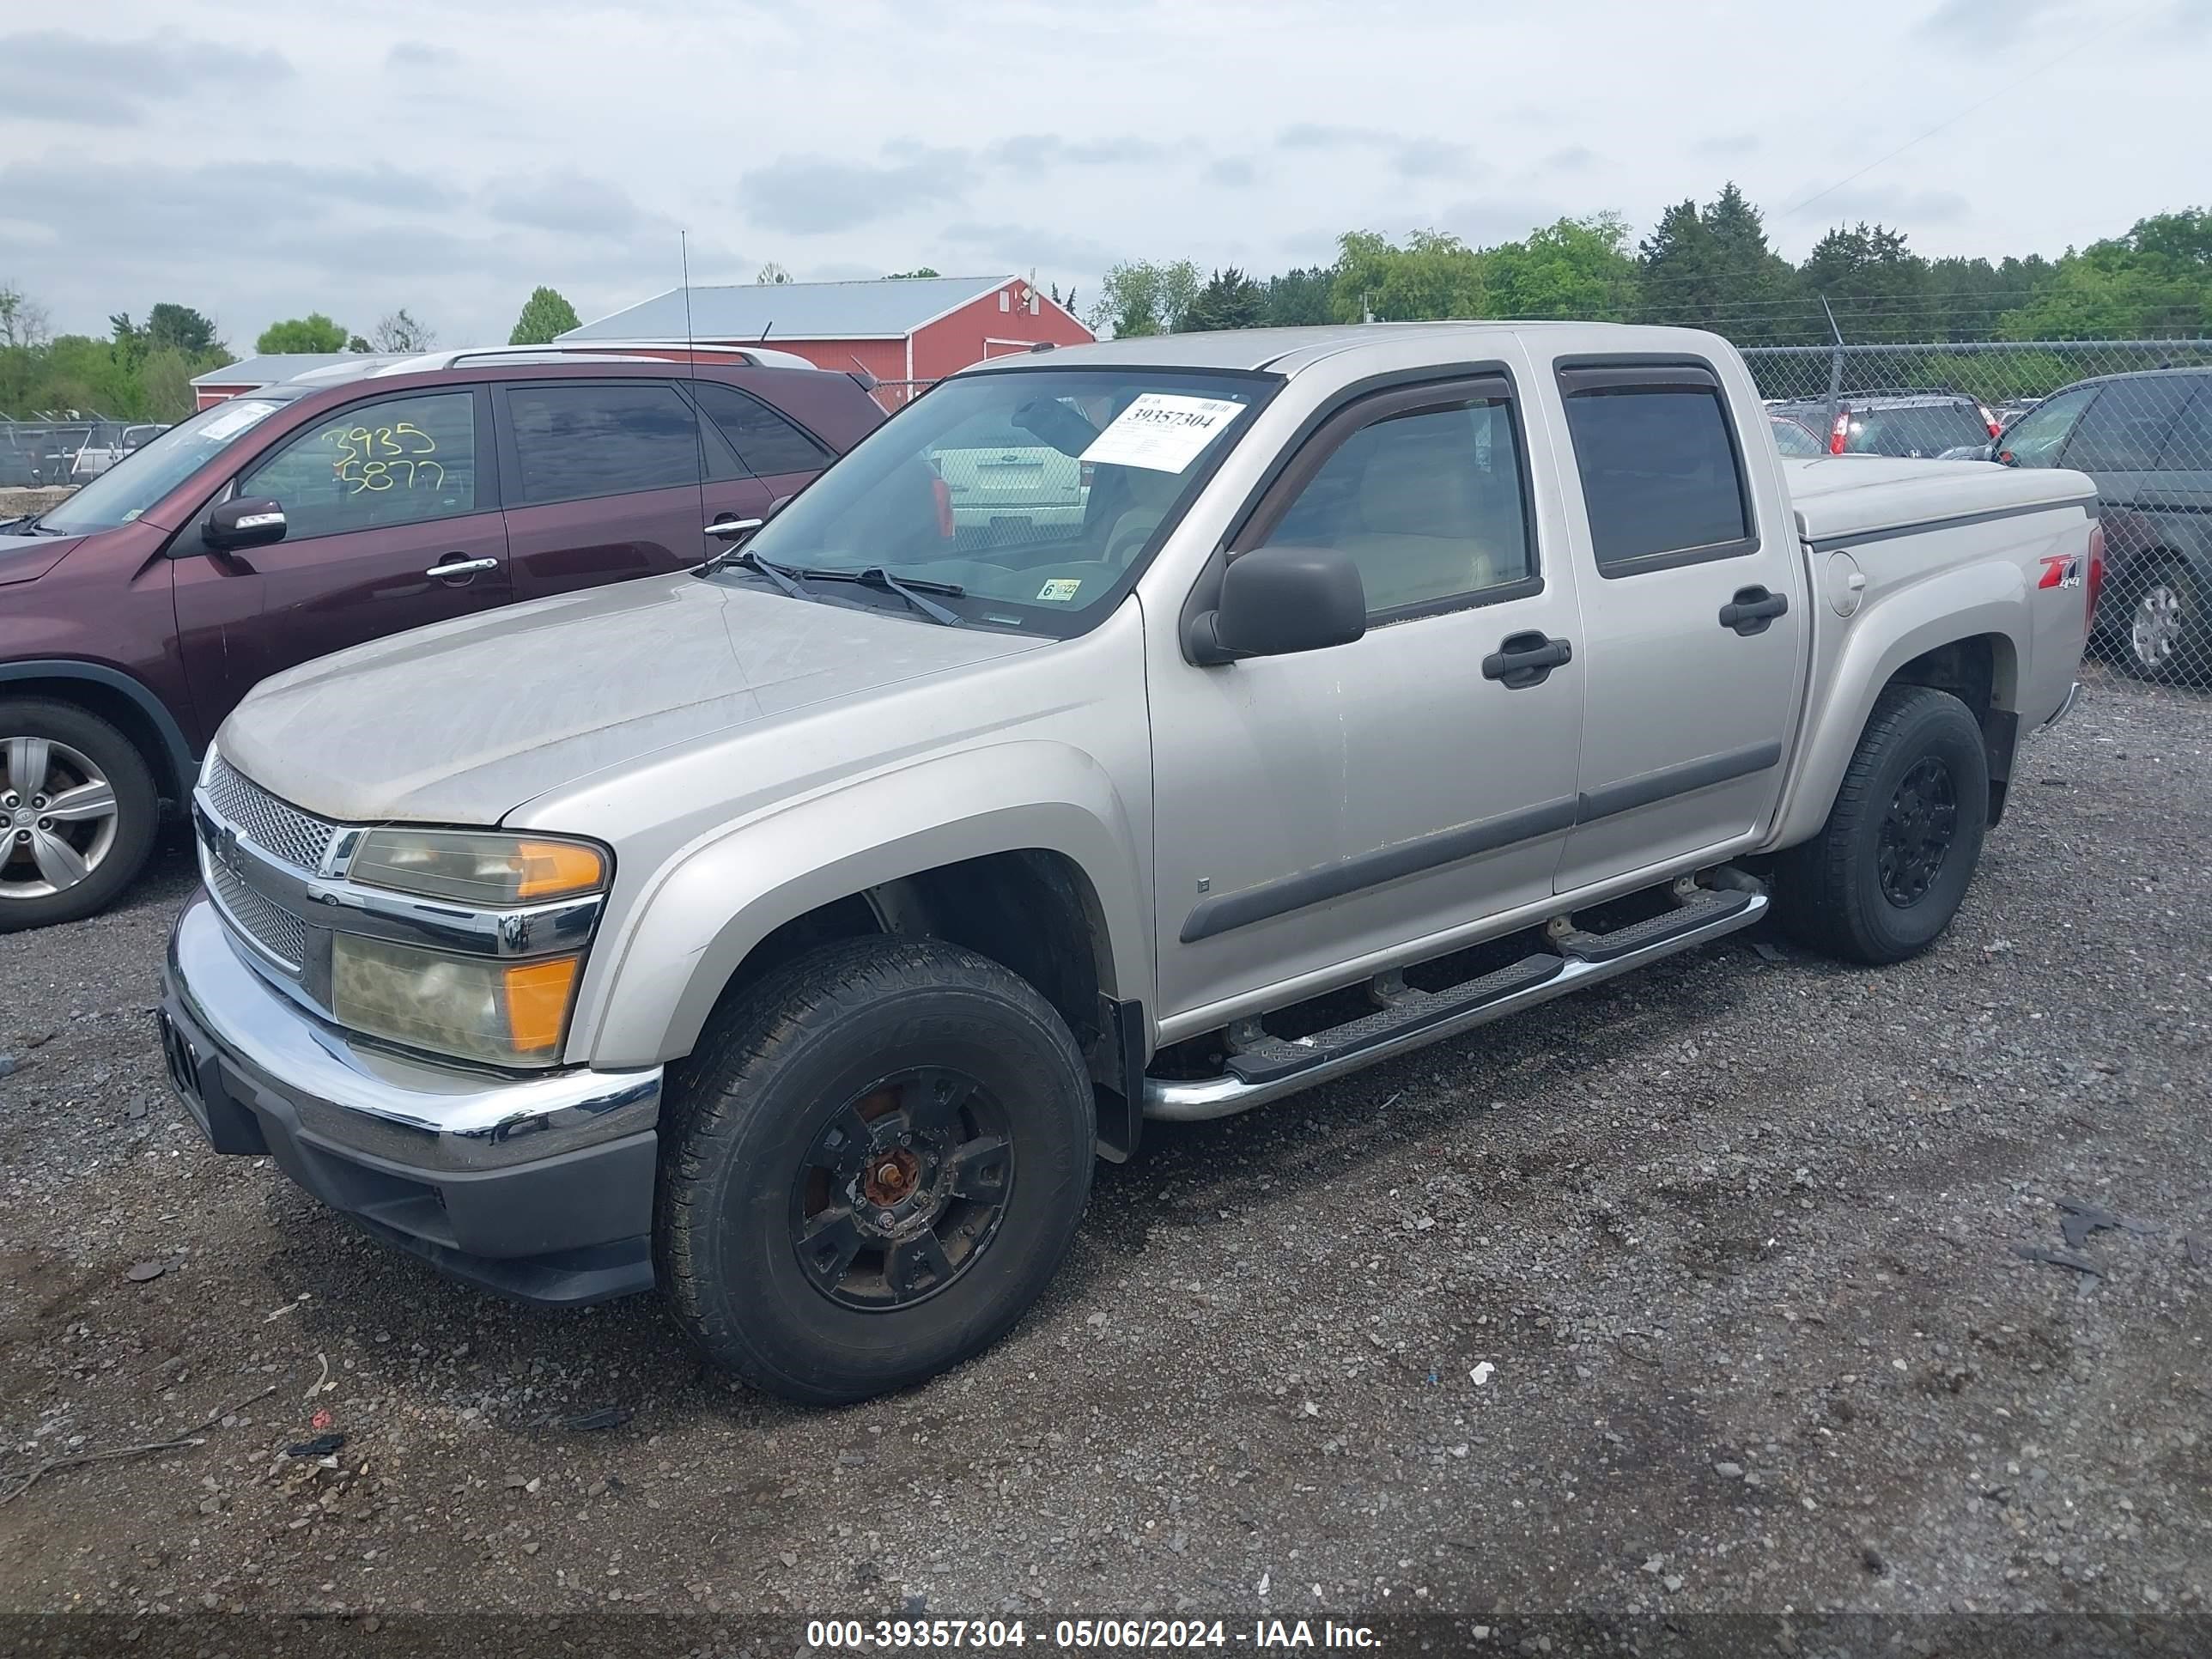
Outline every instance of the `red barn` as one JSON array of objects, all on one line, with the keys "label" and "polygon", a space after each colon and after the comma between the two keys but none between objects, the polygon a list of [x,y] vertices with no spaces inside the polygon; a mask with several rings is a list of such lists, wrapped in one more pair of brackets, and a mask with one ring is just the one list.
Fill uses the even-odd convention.
[{"label": "red barn", "polygon": [[878,398],[893,407],[916,387],[988,357],[1092,341],[1095,335],[1066,308],[1017,276],[882,279],[825,283],[696,286],[686,291],[675,288],[562,335],[562,344],[661,346],[688,339],[700,344],[766,345],[836,371],[864,370],[884,385]]}]

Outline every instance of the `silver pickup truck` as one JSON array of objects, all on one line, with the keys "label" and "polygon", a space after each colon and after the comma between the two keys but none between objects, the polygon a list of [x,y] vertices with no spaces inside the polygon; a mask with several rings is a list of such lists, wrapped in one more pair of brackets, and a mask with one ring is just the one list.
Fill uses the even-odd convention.
[{"label": "silver pickup truck", "polygon": [[[766,523],[715,526],[726,549],[699,572],[563,596],[384,640],[270,679],[223,726],[191,802],[205,885],[173,931],[161,1024],[175,1085],[218,1152],[260,1154],[375,1234],[482,1286],[552,1304],[660,1288],[707,1355],[763,1389],[808,1401],[850,1401],[929,1376],[1005,1333],[1051,1279],[1076,1231],[1097,1158],[1128,1158],[1146,1118],[1206,1119],[1268,1102],[1774,917],[1802,941],[1850,961],[1881,964],[1927,947],[1958,908],[2027,735],[2068,709],[2102,566],[2092,484],[2076,474],[1863,458],[1784,460],[1741,359],[1714,336],[1663,328],[1459,323],[1136,338],[977,365],[905,408]],[[1074,461],[1079,512],[957,514],[937,457],[981,427],[1016,431]]]}]

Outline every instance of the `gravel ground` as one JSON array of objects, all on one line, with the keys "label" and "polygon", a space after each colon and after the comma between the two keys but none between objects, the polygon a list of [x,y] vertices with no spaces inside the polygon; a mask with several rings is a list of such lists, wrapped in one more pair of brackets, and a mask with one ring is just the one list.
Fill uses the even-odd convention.
[{"label": "gravel ground", "polygon": [[[2100,676],[2071,721],[2027,747],[2008,816],[1956,927],[1925,957],[1886,972],[1845,970],[1752,934],[1243,1119],[1154,1130],[1135,1164],[1104,1169],[1074,1254],[1046,1302],[996,1351],[914,1393],[836,1413],[787,1408],[707,1375],[650,1298],[557,1316],[509,1309],[372,1244],[256,1164],[212,1157],[165,1091],[148,1016],[164,929],[193,882],[184,848],[171,848],[123,910],[72,928],[1,939],[0,1317],[0,1499],[48,1458],[193,1434],[186,1449],[52,1472],[0,1510],[0,1610],[375,1614],[625,1608],[781,1618],[1182,1613],[1234,1620],[1438,1613],[1491,1621],[1569,1609],[1674,1622],[1716,1613],[2090,1613],[2182,1620],[2212,1612],[2212,1155],[2203,1133],[2212,985],[2212,701]],[[2079,1244],[2094,1273],[2017,1255],[2064,1249],[2062,1200],[2128,1218]],[[326,1415],[348,1440],[332,1466],[280,1455]]]},{"label": "gravel ground", "polygon": [[74,487],[57,488],[18,488],[0,489],[0,521],[34,512],[43,512],[58,504],[74,492]]}]

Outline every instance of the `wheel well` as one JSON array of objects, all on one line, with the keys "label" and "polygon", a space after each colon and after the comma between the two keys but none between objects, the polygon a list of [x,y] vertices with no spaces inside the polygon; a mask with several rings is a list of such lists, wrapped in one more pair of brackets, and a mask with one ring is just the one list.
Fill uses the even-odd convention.
[{"label": "wheel well", "polygon": [[0,699],[16,697],[40,698],[74,705],[113,725],[131,742],[147,764],[160,794],[170,802],[182,801],[189,792],[189,779],[179,775],[176,757],[146,710],[127,692],[95,680],[60,675],[0,680]]},{"label": "wheel well", "polygon": [[872,935],[931,937],[968,946],[1028,980],[1064,1018],[1096,1071],[1109,1063],[1100,995],[1112,982],[1102,913],[1087,877],[1065,855],[1042,849],[1022,849],[933,868],[839,898],[786,922],[759,940],[734,971],[718,1000],[724,1004],[784,962],[828,942]]},{"label": "wheel well", "polygon": [[1889,685],[1923,685],[1955,695],[1974,715],[1983,732],[1990,778],[1989,824],[1994,827],[2002,817],[2018,729],[2016,708],[2017,656],[2012,641],[2001,634],[1984,634],[1952,641],[1921,654],[1900,666],[1890,678]]}]

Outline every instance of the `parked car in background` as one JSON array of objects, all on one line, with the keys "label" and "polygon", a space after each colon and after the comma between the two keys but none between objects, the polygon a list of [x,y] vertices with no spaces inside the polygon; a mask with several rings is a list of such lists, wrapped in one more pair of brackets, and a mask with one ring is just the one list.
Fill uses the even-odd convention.
[{"label": "parked car in background", "polygon": [[1783,455],[1801,458],[1815,458],[1830,453],[1819,433],[1800,419],[1769,411],[1769,426]]},{"label": "parked car in background", "polygon": [[1963,445],[1986,444],[2002,429],[1992,410],[1979,400],[1960,392],[1908,391],[1892,392],[1853,392],[1844,394],[1832,410],[1826,398],[1794,400],[1770,409],[1770,414],[1795,420],[1825,435],[1826,453],[1865,453],[1901,458],[1934,459],[1943,452]]},{"label": "parked car in background", "polygon": [[76,452],[70,468],[71,479],[78,483],[109,471],[120,461],[167,428],[165,423],[137,423],[107,427],[98,432]]},{"label": "parked car in background", "polygon": [[742,352],[690,366],[657,357],[512,350],[418,359],[270,386],[214,406],[168,430],[43,514],[0,526],[0,932],[73,919],[103,908],[140,868],[153,842],[162,800],[184,801],[208,737],[255,682],[309,657],[520,601],[696,565],[716,550],[706,521],[763,518],[884,418],[855,379],[822,369],[757,367]]},{"label": "parked car in background", "polygon": [[2098,484],[2106,545],[2108,598],[2100,610],[2098,641],[2125,672],[2145,680],[2212,682],[2212,368],[2142,370],[2077,382],[2054,393],[2009,425],[1983,453],[2000,464],[2025,468],[2058,467],[2089,474]]},{"label": "parked car in background", "polygon": [[945,485],[957,537],[964,544],[982,548],[1002,538],[1024,542],[1055,532],[1073,536],[1083,525],[1090,468],[995,415],[984,415],[964,421],[946,434],[929,458]]},{"label": "parked car in background", "polygon": [[[1832,957],[1891,963],[1930,945],[1962,902],[2027,736],[2070,708],[2099,568],[2094,486],[2074,474],[1778,455],[1741,356],[1715,335],[1666,328],[1547,323],[1233,331],[1132,338],[975,365],[901,410],[798,501],[710,568],[539,604],[349,651],[262,684],[222,727],[192,803],[206,890],[181,915],[168,946],[161,1037],[174,1087],[216,1152],[263,1159],[383,1239],[473,1283],[543,1304],[587,1302],[659,1286],[707,1356],[765,1389],[829,1404],[918,1382],[991,1343],[1046,1288],[1075,1236],[1097,1157],[1136,1154],[1146,1118],[1205,1119],[1259,1106],[1756,924],[1768,912]],[[1092,470],[1081,517],[969,547],[948,518],[936,458],[1010,428]]]}]

